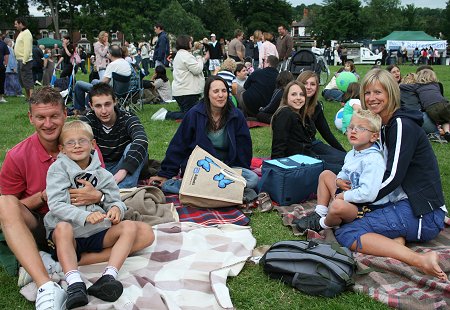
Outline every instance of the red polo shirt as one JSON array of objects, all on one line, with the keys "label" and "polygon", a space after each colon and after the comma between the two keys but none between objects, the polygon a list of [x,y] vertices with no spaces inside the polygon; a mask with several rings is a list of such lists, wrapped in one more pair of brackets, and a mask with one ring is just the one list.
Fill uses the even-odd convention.
[{"label": "red polo shirt", "polygon": [[[3,195],[13,195],[21,199],[31,196],[46,189],[46,180],[47,172],[50,166],[56,159],[49,155],[40,142],[36,132],[34,134],[22,141],[11,149],[7,153],[0,172],[0,193]],[[48,207],[46,203],[35,211],[44,214],[48,212]],[[99,157],[103,165],[103,159],[99,151]]]},{"label": "red polo shirt", "polygon": [[[0,172],[0,191],[2,195],[14,195],[20,199],[26,198],[46,189],[46,177],[49,166],[57,159],[49,155],[40,142],[36,133],[35,133],[18,144],[10,150],[7,153]],[[45,204],[35,211],[44,214],[49,210],[47,204]]]}]

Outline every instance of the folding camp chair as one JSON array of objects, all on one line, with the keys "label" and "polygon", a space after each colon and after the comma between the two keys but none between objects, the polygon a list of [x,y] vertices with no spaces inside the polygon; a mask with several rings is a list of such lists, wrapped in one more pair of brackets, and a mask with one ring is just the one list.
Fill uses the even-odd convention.
[{"label": "folding camp chair", "polygon": [[126,109],[126,103],[128,99],[131,95],[130,89],[130,85],[131,75],[127,76],[121,75],[115,72],[112,72],[113,88],[113,90],[117,98],[119,107]]},{"label": "folding camp chair", "polygon": [[130,76],[126,76],[120,75],[114,72],[112,75],[114,92],[118,98],[118,102],[119,106],[125,110],[130,111],[130,110],[135,113],[142,110],[143,104],[143,89],[141,86],[141,80],[137,74],[134,67],[130,64],[132,72]]}]

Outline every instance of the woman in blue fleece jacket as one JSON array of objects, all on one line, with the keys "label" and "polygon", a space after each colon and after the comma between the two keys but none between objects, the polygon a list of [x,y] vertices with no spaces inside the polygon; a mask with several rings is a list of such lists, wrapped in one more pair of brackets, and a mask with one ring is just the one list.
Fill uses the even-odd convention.
[{"label": "woman in blue fleece jacket", "polygon": [[210,76],[206,82],[204,90],[204,98],[187,113],[170,143],[157,177],[152,177],[150,181],[158,181],[164,184],[167,180],[179,175],[183,175],[190,155],[196,144],[229,166],[243,168],[242,175],[247,181],[247,188],[255,188],[258,178],[255,173],[249,170],[252,156],[252,143],[249,130],[244,116],[241,111],[234,107],[229,97],[227,82],[219,76]]},{"label": "woman in blue fleece jacket", "polygon": [[335,232],[337,240],[343,245],[360,252],[376,256],[391,257],[418,268],[423,272],[443,280],[447,280],[447,276],[439,265],[439,255],[435,252],[417,253],[405,246],[405,242],[425,242],[435,238],[444,227],[444,218],[447,211],[445,205],[437,160],[425,133],[421,127],[423,121],[421,112],[400,109],[400,92],[398,84],[389,72],[381,69],[373,69],[367,73],[362,82],[361,91],[362,107],[380,115],[382,122],[381,140],[383,145],[386,163],[386,169],[381,187],[376,200],[388,195],[390,202],[382,207],[367,214],[362,218],[342,226]]}]

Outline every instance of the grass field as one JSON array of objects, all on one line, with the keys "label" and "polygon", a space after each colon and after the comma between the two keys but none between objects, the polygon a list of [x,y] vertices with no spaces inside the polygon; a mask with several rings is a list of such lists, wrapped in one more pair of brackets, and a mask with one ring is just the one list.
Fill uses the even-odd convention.
[{"label": "grass field", "polygon": [[[264,274],[259,266],[247,264],[238,277],[230,279],[228,282],[233,304],[238,309],[388,309],[388,307],[371,299],[366,296],[349,292],[332,299],[312,297],[303,294],[281,283],[271,280]],[[27,106],[23,98],[8,98],[8,103],[0,105],[0,123],[2,123],[0,134],[0,162],[3,162],[6,151],[34,131],[27,118]],[[143,110],[138,114],[146,130],[149,140],[149,157],[161,160],[164,156],[169,142],[178,126],[176,122],[168,121],[160,122],[150,121],[151,115],[162,106],[146,105]],[[256,213],[252,215],[250,224],[257,242],[257,246],[271,244],[280,240],[295,239],[290,229],[283,226],[279,216],[274,212],[269,213]],[[0,270],[0,309],[34,309],[34,305],[25,300],[20,294],[16,285],[17,278],[8,276],[4,271]],[[433,144],[433,148],[438,159],[446,202],[450,203],[450,162],[448,158],[450,145]],[[270,157],[271,141],[271,131],[268,127],[251,129],[254,157]],[[337,103],[324,102],[325,113],[334,133],[347,150],[351,149],[346,138],[334,128],[333,122],[335,114],[340,107]],[[446,97],[450,99],[450,66],[435,66],[435,70],[439,79],[443,83]],[[357,70],[361,77],[369,70],[371,66],[357,66]],[[405,65],[401,67],[402,74],[415,71],[416,67]],[[176,110],[176,104],[164,106],[170,110]],[[86,80],[87,76],[79,75],[77,79]],[[339,67],[330,67],[333,74]]]}]

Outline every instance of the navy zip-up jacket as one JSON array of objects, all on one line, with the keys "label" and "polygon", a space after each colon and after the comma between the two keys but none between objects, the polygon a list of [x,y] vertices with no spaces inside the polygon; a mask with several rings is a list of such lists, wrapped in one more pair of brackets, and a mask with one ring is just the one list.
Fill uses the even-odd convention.
[{"label": "navy zip-up jacket", "polygon": [[436,157],[424,131],[421,127],[423,120],[421,112],[408,110],[399,109],[394,114],[382,131],[382,142],[387,151],[387,158],[386,169],[381,188],[376,199],[376,201],[392,192],[401,185],[407,195],[414,214],[418,216],[428,213],[445,206],[438,164]]},{"label": "navy zip-up jacket", "polygon": [[[215,150],[211,141],[207,135],[207,116],[206,107],[204,101],[201,101],[188,111],[174,136],[171,141],[167,150],[158,175],[167,178],[171,178],[179,174],[180,168],[183,176],[189,157],[196,145],[198,145],[216,158],[219,156]],[[233,106],[227,121],[225,129],[228,136],[229,147],[227,157],[224,163],[231,167],[241,167],[249,170],[252,156],[252,143],[249,129],[247,125],[246,120],[242,112]]]}]

